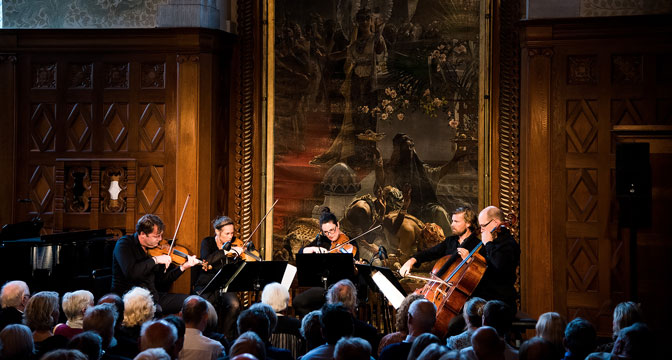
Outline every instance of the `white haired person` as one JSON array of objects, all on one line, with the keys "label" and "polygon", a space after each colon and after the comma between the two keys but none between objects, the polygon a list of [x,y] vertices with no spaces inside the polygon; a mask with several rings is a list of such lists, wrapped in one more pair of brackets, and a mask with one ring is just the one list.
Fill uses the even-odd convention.
[{"label": "white haired person", "polygon": [[22,324],[23,313],[30,297],[30,292],[27,284],[23,281],[16,280],[8,282],[2,286],[2,290],[0,292],[0,299],[2,308],[0,311],[0,331],[10,324]]},{"label": "white haired person", "polygon": [[270,340],[273,346],[290,350],[294,358],[298,357],[299,349],[299,341],[301,337],[300,331],[301,321],[293,317],[285,315],[289,302],[289,293],[287,289],[277,282],[273,282],[266,285],[263,290],[261,299],[262,303],[269,305],[277,315],[277,323]]},{"label": "white haired person", "polygon": [[[152,296],[149,290],[139,287],[135,287],[123,295],[124,311],[122,326],[116,336],[118,341],[127,344],[137,344],[139,338],[142,325],[146,322],[153,319],[156,309]],[[136,354],[124,353],[123,356],[132,357]],[[131,346],[129,347],[137,348],[137,346]]]},{"label": "white haired person", "polygon": [[92,293],[86,290],[79,290],[72,292],[68,292],[62,296],[62,309],[67,319],[66,323],[62,323],[57,325],[54,330],[54,335],[62,335],[69,339],[82,332],[83,332],[83,320],[84,314],[88,308],[94,305],[94,297]]}]

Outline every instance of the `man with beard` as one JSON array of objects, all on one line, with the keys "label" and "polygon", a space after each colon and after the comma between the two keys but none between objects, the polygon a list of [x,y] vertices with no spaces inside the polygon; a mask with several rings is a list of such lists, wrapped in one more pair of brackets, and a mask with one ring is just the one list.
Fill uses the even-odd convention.
[{"label": "man with beard", "polygon": [[453,235],[447,238],[442,242],[435,246],[417,253],[406,262],[399,271],[402,276],[406,276],[411,270],[413,266],[417,267],[424,262],[437,260],[447,255],[452,255],[448,261],[446,267],[458,259],[458,256],[463,259],[467,257],[471,251],[480,241],[476,235],[477,219],[475,212],[468,207],[460,207],[453,212],[451,228]]}]

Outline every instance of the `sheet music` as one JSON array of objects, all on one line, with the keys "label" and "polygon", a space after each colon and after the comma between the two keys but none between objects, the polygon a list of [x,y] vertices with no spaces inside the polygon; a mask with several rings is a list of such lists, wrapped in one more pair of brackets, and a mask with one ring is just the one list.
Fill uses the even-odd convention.
[{"label": "sheet music", "polygon": [[291,264],[287,264],[281,283],[281,285],[287,289],[289,291],[291,285],[297,272],[297,268]]},{"label": "sheet music", "polygon": [[405,298],[403,294],[380,272],[376,271],[372,276],[373,280],[383,294],[388,299],[395,309],[398,309]]}]

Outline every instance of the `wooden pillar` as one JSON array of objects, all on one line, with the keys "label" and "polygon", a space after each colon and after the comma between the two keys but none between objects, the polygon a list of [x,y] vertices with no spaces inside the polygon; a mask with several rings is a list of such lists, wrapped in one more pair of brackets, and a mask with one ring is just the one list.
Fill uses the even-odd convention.
[{"label": "wooden pillar", "polygon": [[16,80],[16,61],[17,59],[15,54],[0,54],[0,144],[3,144],[4,149],[0,153],[0,167],[4,173],[3,180],[0,184],[0,198],[4,199],[0,204],[0,227],[4,224],[14,222],[14,210],[17,199],[15,192],[15,183],[16,175],[15,170],[16,148],[15,144],[17,121],[16,95],[17,91]]},{"label": "wooden pillar", "polygon": [[522,310],[535,317],[554,308],[551,294],[554,294],[552,243],[551,224],[553,220],[551,184],[552,180],[551,167],[552,160],[550,135],[551,117],[551,70],[553,49],[549,47],[534,47],[534,39],[542,37],[552,30],[547,27],[528,27],[524,34],[521,69],[521,237],[521,264]]}]

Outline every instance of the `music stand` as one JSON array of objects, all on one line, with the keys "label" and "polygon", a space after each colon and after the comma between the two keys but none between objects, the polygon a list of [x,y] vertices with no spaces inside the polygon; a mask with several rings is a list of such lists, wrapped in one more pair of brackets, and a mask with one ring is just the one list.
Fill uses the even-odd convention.
[{"label": "music stand", "polygon": [[354,276],[353,257],[350,253],[302,254],[296,254],[296,260],[298,276],[298,283],[300,287],[322,287],[326,290],[328,286],[343,279],[352,279]]},{"label": "music stand", "polygon": [[264,261],[260,262],[240,262],[225,265],[220,273],[210,286],[214,289],[226,290],[227,292],[250,291],[261,291],[266,284],[276,282],[280,283],[287,265],[287,261]]},{"label": "music stand", "polygon": [[392,270],[386,267],[373,266],[364,264],[356,264],[359,274],[364,275],[366,279],[368,286],[373,289],[377,289],[377,285],[373,281],[371,277],[372,275],[372,271],[377,271],[383,274],[394,286],[398,290],[405,296],[407,296],[406,292],[394,274]]}]

